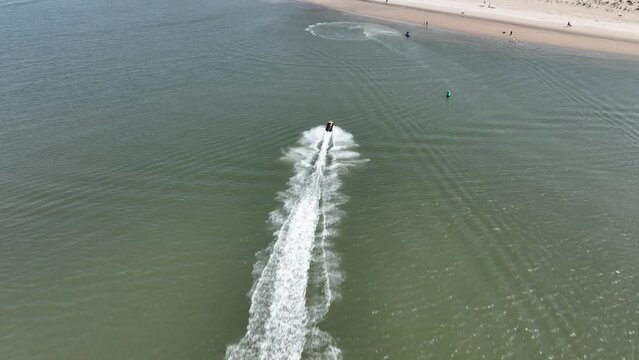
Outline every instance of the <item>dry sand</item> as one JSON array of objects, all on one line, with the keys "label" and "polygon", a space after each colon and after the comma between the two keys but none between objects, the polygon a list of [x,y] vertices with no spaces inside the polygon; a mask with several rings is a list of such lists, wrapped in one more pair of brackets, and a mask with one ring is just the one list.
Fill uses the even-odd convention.
[{"label": "dry sand", "polygon": [[[439,28],[492,37],[500,37],[507,41],[535,43],[620,54],[639,56],[639,0],[577,0],[573,1],[555,0],[500,0],[496,1],[470,0],[388,0],[388,4],[383,0],[304,0],[307,2],[361,15],[424,26],[427,20],[429,27]],[[572,26],[568,27],[568,21]]]}]

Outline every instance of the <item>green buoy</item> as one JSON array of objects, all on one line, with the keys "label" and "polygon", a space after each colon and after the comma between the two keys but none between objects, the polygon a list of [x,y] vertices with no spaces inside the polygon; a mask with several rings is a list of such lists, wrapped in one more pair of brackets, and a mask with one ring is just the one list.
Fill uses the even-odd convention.
[{"label": "green buoy", "polygon": [[447,90],[446,97],[449,98],[453,95],[452,94],[450,90],[448,92]]}]

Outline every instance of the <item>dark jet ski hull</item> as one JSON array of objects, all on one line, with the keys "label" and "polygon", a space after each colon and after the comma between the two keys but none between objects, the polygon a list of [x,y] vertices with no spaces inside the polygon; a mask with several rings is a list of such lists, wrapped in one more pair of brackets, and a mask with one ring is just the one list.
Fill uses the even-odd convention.
[{"label": "dark jet ski hull", "polygon": [[329,121],[326,125],[326,129],[325,127],[326,132],[332,132],[334,124],[332,121]]}]

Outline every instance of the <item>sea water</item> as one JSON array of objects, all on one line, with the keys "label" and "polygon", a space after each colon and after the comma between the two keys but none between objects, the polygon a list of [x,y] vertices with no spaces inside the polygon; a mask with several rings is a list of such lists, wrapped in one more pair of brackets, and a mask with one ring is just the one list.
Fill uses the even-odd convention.
[{"label": "sea water", "polygon": [[[634,59],[469,36],[358,17],[288,1],[202,1],[165,2],[82,0],[0,1],[0,310],[0,357],[10,359],[278,359],[560,359],[564,358],[631,359],[639,353],[639,224],[639,63]],[[328,120],[337,123],[332,134],[323,130]]]}]

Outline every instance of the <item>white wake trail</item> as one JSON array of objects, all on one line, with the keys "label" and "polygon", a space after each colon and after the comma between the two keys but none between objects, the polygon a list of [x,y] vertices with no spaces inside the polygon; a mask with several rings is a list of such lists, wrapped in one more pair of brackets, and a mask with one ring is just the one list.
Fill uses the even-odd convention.
[{"label": "white wake trail", "polygon": [[359,161],[359,154],[351,150],[356,146],[351,135],[335,126],[332,133],[324,132],[324,127],[317,127],[304,133],[297,146],[289,149],[284,158],[294,163],[295,174],[289,179],[288,189],[279,195],[284,206],[271,214],[271,221],[276,227],[275,240],[271,247],[260,253],[254,271],[256,278],[252,291],[247,330],[240,342],[227,348],[226,359],[299,359],[303,356],[310,358],[340,358],[340,350],[333,345],[330,336],[315,327],[327,312],[334,295],[335,287],[340,278],[335,258],[328,246],[328,240],[332,234],[331,227],[339,221],[340,213],[337,208],[345,199],[338,192],[340,186],[339,175],[346,169]]}]

